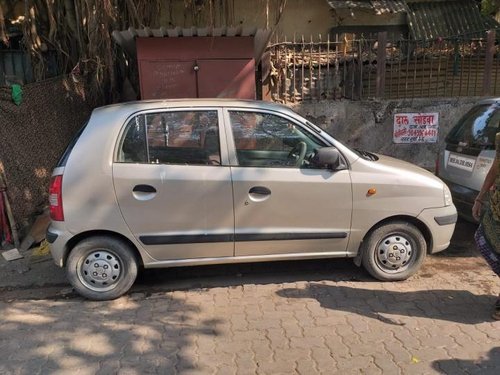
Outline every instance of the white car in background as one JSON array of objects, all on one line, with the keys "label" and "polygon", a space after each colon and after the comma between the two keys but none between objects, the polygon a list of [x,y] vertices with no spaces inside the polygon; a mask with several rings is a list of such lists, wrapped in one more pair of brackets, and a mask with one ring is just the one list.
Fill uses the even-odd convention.
[{"label": "white car in background", "polygon": [[475,199],[495,158],[495,136],[500,130],[500,99],[489,99],[481,101],[477,104],[459,120],[446,137],[445,141],[446,145],[440,156],[438,164],[438,175],[450,188],[454,202],[460,216],[470,221],[475,221],[472,217],[472,207]]}]

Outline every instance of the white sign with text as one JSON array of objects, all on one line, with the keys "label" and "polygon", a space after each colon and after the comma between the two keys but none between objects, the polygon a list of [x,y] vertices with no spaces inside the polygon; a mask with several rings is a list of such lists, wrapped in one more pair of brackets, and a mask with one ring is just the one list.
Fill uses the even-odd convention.
[{"label": "white sign with text", "polygon": [[438,139],[439,117],[439,113],[398,113],[394,115],[394,122],[393,143],[436,143]]}]

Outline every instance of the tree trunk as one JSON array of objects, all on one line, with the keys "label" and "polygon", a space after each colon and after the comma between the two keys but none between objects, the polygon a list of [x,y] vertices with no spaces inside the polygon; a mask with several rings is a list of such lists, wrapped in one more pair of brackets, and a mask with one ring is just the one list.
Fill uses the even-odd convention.
[{"label": "tree trunk", "polygon": [[8,43],[8,37],[6,33],[5,21],[3,9],[2,8],[2,4],[0,4],[0,42],[2,42],[7,45]]}]

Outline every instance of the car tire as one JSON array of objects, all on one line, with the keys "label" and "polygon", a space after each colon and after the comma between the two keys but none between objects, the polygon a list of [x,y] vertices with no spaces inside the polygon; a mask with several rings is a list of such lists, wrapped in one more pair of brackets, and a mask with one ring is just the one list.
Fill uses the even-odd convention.
[{"label": "car tire", "polygon": [[99,236],[86,239],[80,242],[73,248],[68,257],[66,268],[67,278],[77,292],[88,299],[95,300],[110,300],[118,298],[127,292],[133,284],[137,276],[138,268],[138,263],[131,246],[124,241],[116,238],[104,236]]},{"label": "car tire", "polygon": [[424,237],[419,229],[411,223],[400,221],[395,221],[378,226],[368,234],[362,245],[362,263],[365,269],[375,278],[382,281],[395,281],[404,280],[415,274],[419,270],[425,259],[427,250],[427,245]]}]

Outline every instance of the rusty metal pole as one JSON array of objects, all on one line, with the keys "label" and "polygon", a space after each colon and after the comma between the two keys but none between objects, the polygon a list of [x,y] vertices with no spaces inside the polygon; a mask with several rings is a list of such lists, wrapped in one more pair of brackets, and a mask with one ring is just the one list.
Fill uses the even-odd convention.
[{"label": "rusty metal pole", "polygon": [[378,35],[377,61],[377,66],[376,89],[376,98],[384,98],[385,85],[386,65],[386,52],[387,36],[387,32],[379,32]]},{"label": "rusty metal pole", "polygon": [[487,31],[487,38],[485,60],[485,66],[483,80],[483,85],[482,94],[486,96],[491,94],[491,80],[492,76],[493,60],[495,52],[495,41],[496,35],[495,30]]}]

